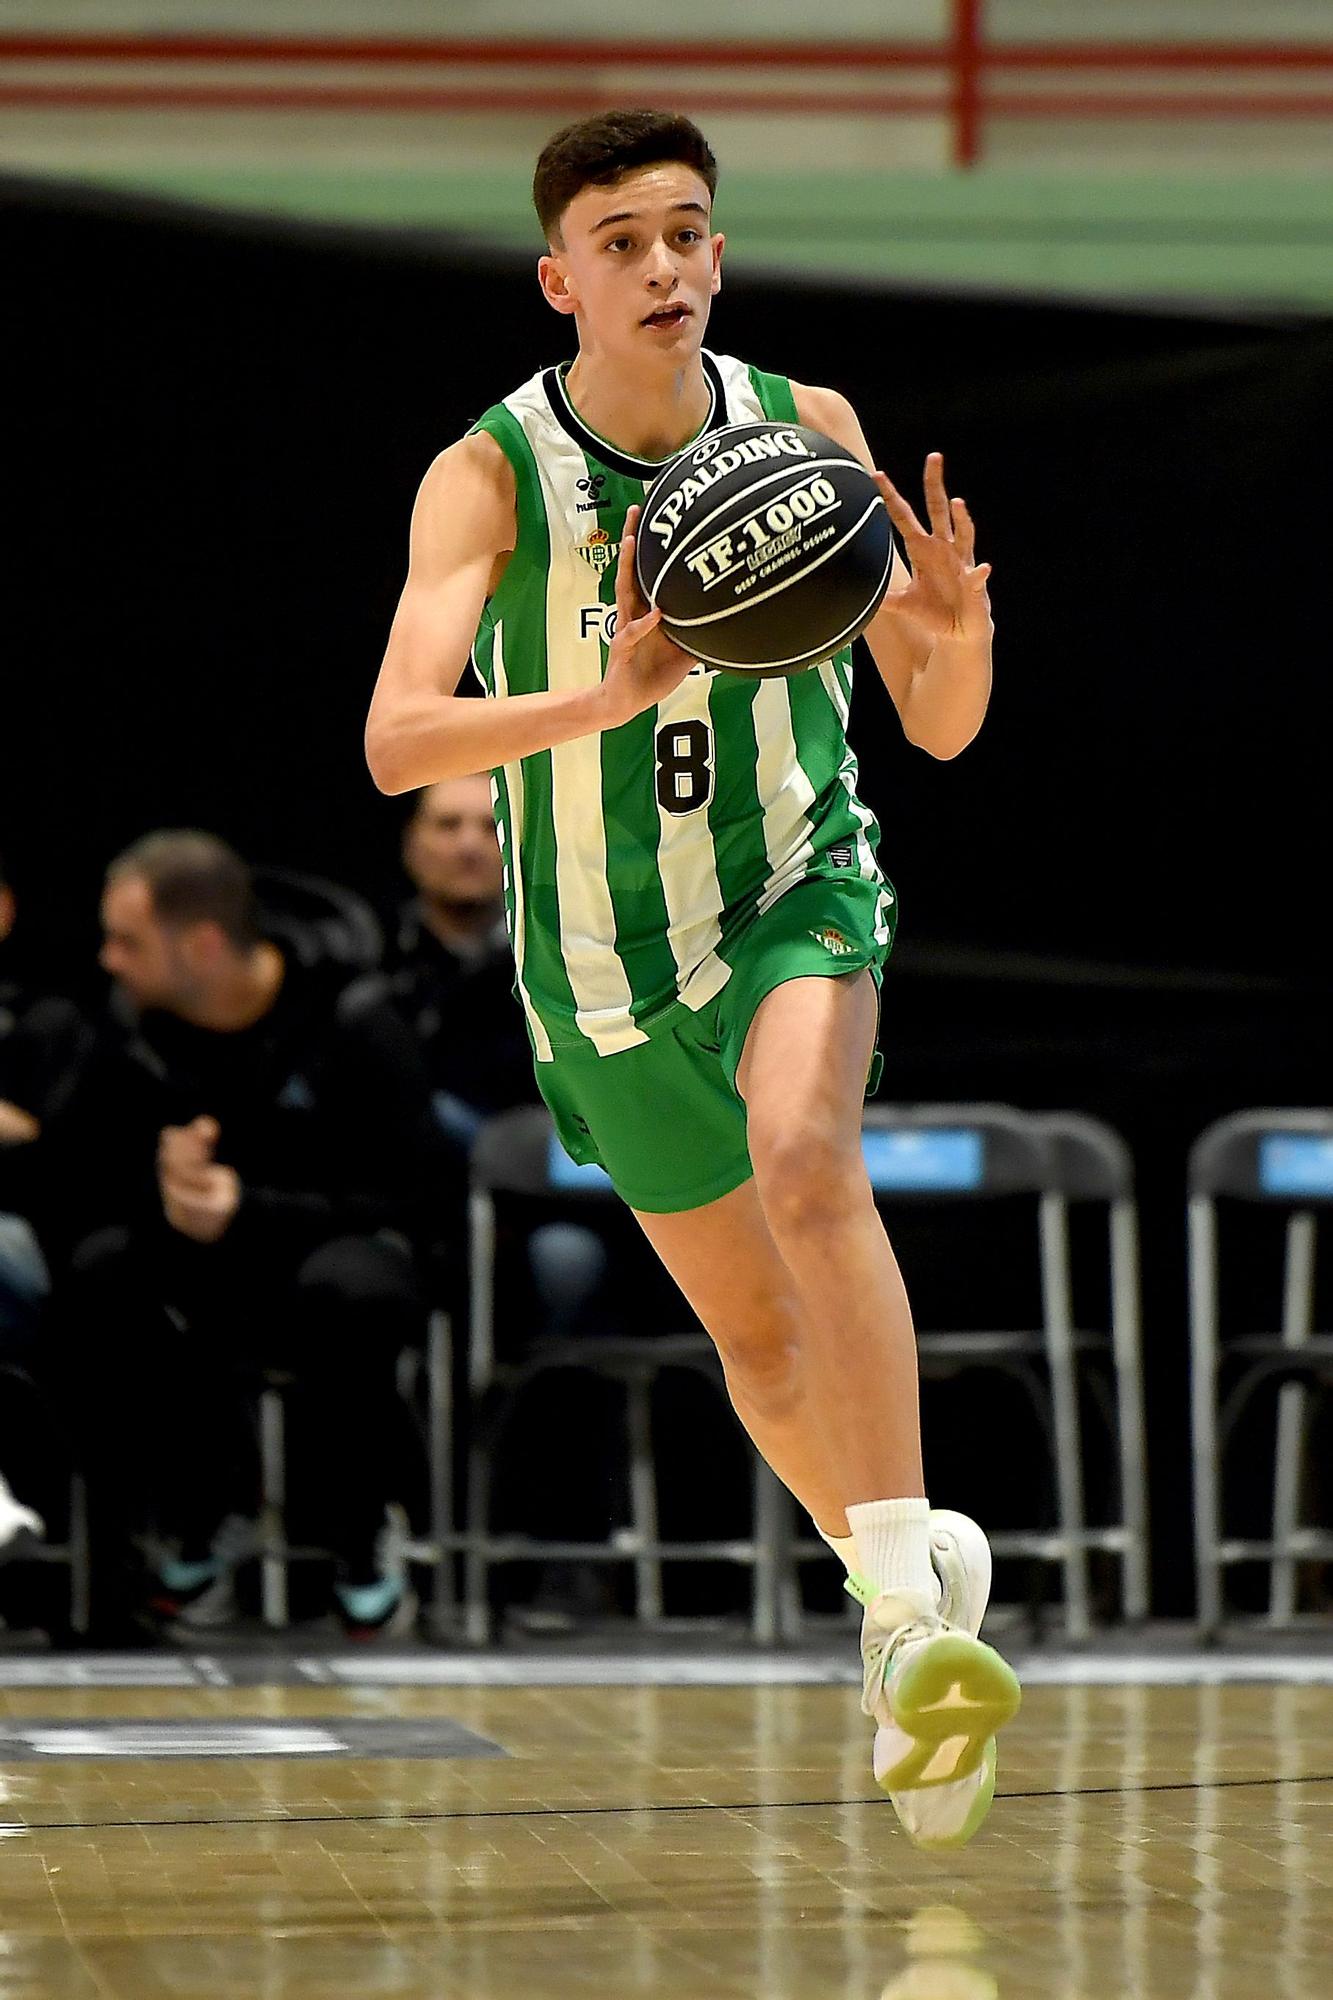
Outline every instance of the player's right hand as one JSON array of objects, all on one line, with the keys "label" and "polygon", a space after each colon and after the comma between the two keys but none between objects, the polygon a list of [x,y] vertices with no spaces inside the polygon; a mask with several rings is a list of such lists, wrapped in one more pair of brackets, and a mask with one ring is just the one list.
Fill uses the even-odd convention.
[{"label": "player's right hand", "polygon": [[634,566],[634,550],[641,507],[629,508],[622,536],[616,574],[616,629],[608,650],[602,693],[607,712],[604,728],[616,727],[665,699],[698,663],[661,629],[661,612],[648,606],[640,590]]}]

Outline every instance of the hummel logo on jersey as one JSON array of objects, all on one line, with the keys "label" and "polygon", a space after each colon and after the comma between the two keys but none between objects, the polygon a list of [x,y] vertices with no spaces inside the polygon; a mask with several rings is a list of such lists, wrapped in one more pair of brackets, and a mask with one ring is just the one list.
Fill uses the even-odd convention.
[{"label": "hummel logo on jersey", "polygon": [[837,930],[829,925],[818,931],[811,930],[808,934],[832,955],[838,957],[855,954],[855,947]]},{"label": "hummel logo on jersey", "polygon": [[589,478],[581,479],[576,483],[578,491],[587,494],[587,500],[576,504],[576,512],[595,512],[602,504],[610,504],[603,501],[602,494],[606,479],[606,474],[596,474]]}]

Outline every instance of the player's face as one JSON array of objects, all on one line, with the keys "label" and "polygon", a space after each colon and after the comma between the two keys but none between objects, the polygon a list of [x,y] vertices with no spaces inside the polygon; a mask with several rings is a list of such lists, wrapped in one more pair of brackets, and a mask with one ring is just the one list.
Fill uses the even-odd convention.
[{"label": "player's face", "polygon": [[492,811],[489,781],[482,776],[442,781],[427,790],[405,834],[404,861],[408,873],[421,895],[449,903],[476,905],[498,901],[502,892],[502,863]]},{"label": "player's face", "polygon": [[652,355],[683,361],[700,348],[712,298],[720,288],[723,236],[710,233],[710,197],[706,185],[691,168],[670,162],[638,170],[610,186],[585,187],[567,206],[560,221],[561,242],[539,267],[545,292],[556,309],[578,315],[580,338],[633,360]]}]

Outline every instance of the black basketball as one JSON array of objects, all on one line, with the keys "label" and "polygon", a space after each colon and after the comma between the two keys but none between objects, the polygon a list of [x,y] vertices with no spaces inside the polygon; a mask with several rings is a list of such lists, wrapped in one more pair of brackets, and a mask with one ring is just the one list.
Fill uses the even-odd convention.
[{"label": "black basketball", "polygon": [[636,569],[644,597],[661,609],[664,629],[687,651],[708,665],[752,676],[793,673],[825,660],[861,632],[877,610],[888,585],[894,553],[889,517],[872,477],[843,447],[821,433],[799,425],[764,421],[721,426],[687,449],[658,475],[645,498],[637,536]]}]

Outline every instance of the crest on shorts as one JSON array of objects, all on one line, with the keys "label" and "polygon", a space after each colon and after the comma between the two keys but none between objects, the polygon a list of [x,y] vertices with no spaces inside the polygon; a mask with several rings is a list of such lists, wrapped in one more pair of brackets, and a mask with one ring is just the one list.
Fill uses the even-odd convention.
[{"label": "crest on shorts", "polygon": [[840,931],[830,925],[820,930],[813,930],[808,933],[814,940],[822,945],[831,955],[839,957],[854,954],[855,948]]},{"label": "crest on shorts", "polygon": [[613,542],[605,529],[597,528],[592,531],[582,543],[577,544],[577,553],[597,572],[602,572],[614,562],[619,552],[619,542]]}]

